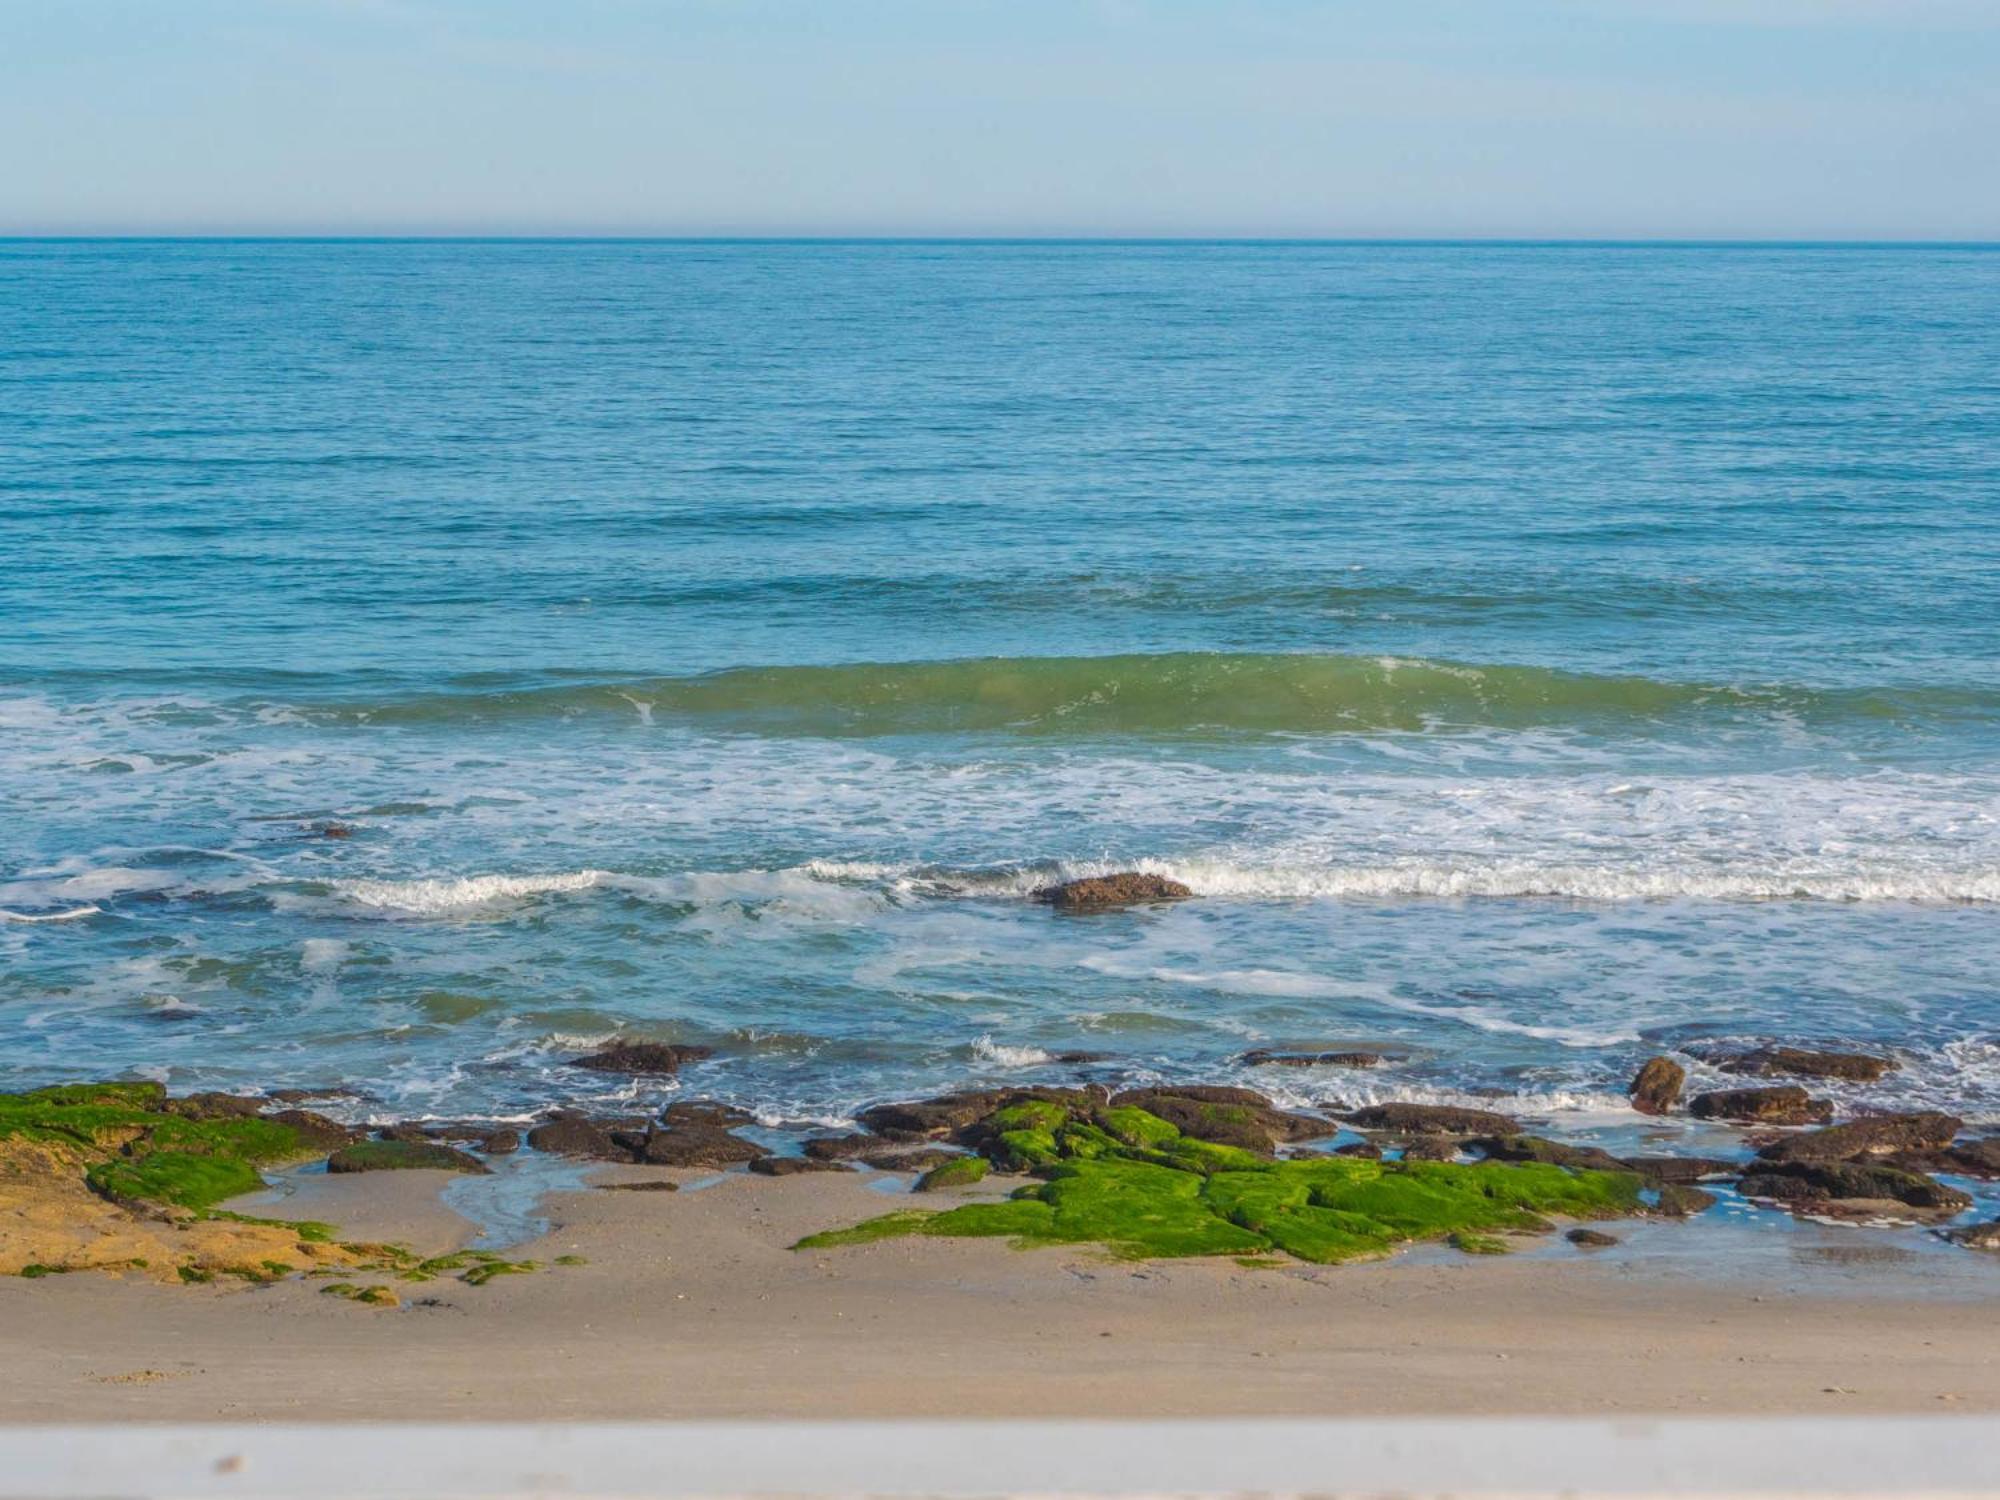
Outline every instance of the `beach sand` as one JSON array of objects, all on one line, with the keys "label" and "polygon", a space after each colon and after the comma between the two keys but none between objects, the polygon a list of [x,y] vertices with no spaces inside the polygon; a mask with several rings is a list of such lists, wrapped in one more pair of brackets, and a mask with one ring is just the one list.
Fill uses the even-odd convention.
[{"label": "beach sand", "polygon": [[[397,1287],[403,1306],[377,1310],[321,1294],[319,1284],[177,1286],[88,1274],[0,1282],[0,1421],[104,1421],[1118,1416],[2000,1412],[2000,1260],[1958,1250],[1915,1254],[1858,1230],[1768,1232],[1737,1248],[1679,1225],[1614,1226],[1627,1244],[1592,1256],[1561,1243],[1502,1259],[1418,1250],[1375,1265],[1250,1270],[1228,1260],[1130,1263],[1089,1251],[1016,1251],[999,1242],[907,1240],[826,1252],[792,1252],[796,1238],[897,1206],[857,1173],[772,1179],[735,1175],[680,1193],[558,1192],[545,1201],[551,1232],[507,1253],[541,1260],[546,1269],[476,1287],[451,1279]],[[404,1173],[319,1181],[288,1207],[433,1250],[467,1242],[474,1226],[437,1204],[438,1174]],[[668,1174],[614,1167],[594,1181],[658,1179]]]}]

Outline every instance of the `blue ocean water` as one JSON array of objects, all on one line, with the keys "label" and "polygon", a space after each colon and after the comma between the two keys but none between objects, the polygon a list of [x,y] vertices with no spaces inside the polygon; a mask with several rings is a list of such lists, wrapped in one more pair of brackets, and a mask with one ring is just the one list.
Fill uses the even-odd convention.
[{"label": "blue ocean water", "polygon": [[[1974,248],[1210,244],[50,242],[0,245],[0,1088],[127,1071],[187,1087],[358,1082],[382,1114],[513,1115],[624,1089],[562,1061],[616,1032],[713,1044],[679,1087],[748,1104],[775,1126],[842,1118],[861,1103],[979,1081],[1246,1077],[1302,1103],[1490,1097],[1581,1124],[1624,1121],[1622,1083],[1643,1056],[1769,1038],[1887,1046],[1905,1063],[1863,1102],[1943,1102],[2000,1121],[2000,251]],[[1051,878],[1134,866],[1178,876],[1201,898],[1175,907],[1067,918],[1027,898]],[[1247,1047],[1382,1045],[1403,1059],[1378,1073],[1242,1069]]]}]

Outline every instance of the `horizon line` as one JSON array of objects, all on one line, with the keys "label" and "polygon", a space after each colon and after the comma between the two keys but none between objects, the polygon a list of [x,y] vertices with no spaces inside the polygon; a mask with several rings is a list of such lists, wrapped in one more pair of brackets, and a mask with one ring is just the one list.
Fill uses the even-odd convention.
[{"label": "horizon line", "polygon": [[854,233],[686,233],[555,231],[509,232],[358,231],[105,231],[0,231],[0,244],[67,243],[266,243],[606,244],[926,245],[1228,245],[1386,247],[1819,248],[1911,248],[2000,249],[2000,238],[1648,235],[1639,236],[1166,234]]}]

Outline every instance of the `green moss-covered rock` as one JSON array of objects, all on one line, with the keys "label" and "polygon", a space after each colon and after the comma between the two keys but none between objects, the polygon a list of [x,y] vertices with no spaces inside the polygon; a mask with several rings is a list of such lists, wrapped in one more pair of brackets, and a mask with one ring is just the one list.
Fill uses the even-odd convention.
[{"label": "green moss-covered rock", "polygon": [[984,1179],[989,1169],[986,1159],[975,1156],[964,1156],[940,1164],[924,1174],[914,1185],[914,1192],[929,1192],[944,1188],[975,1184]]},{"label": "green moss-covered rock", "polygon": [[1474,1254],[1505,1253],[1504,1233],[1548,1233],[1551,1218],[1598,1219],[1630,1214],[1639,1208],[1640,1179],[1633,1173],[1573,1169],[1543,1162],[1457,1164],[1326,1155],[1277,1160],[1231,1144],[1191,1137],[1172,1122],[1132,1105],[1081,1114],[1059,1104],[1040,1101],[995,1112],[984,1124],[989,1153],[1028,1166],[1041,1178],[1002,1203],[968,1203],[941,1213],[905,1210],[803,1240],[796,1249],[828,1249],[907,1236],[1008,1238],[1020,1246],[1095,1244],[1129,1258],[1280,1253],[1325,1264],[1381,1255],[1407,1242],[1442,1241]]},{"label": "green moss-covered rock", "polygon": [[484,1175],[489,1169],[475,1157],[442,1143],[396,1139],[359,1141],[342,1147],[328,1156],[327,1171],[336,1174],[397,1170],[438,1170]]}]

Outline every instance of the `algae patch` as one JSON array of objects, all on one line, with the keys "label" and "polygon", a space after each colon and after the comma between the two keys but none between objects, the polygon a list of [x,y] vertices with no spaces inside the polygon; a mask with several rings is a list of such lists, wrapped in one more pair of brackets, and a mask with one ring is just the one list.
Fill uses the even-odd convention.
[{"label": "algae patch", "polygon": [[1003,1201],[970,1203],[939,1212],[907,1209],[800,1240],[796,1250],[829,1249],[909,1236],[1008,1238],[1020,1247],[1095,1244],[1128,1258],[1228,1255],[1244,1259],[1280,1252],[1297,1260],[1327,1264],[1377,1256],[1414,1241],[1443,1241],[1471,1254],[1504,1253],[1508,1233],[1546,1233],[1555,1228],[1548,1216],[1593,1220],[1631,1214],[1639,1208],[1640,1181],[1632,1174],[1527,1163],[1392,1162],[1341,1156],[1277,1159],[1186,1136],[1173,1124],[1131,1105],[1087,1114],[1039,1101],[999,1111],[988,1119],[990,1152],[1004,1164],[1032,1168],[1040,1179]]}]

